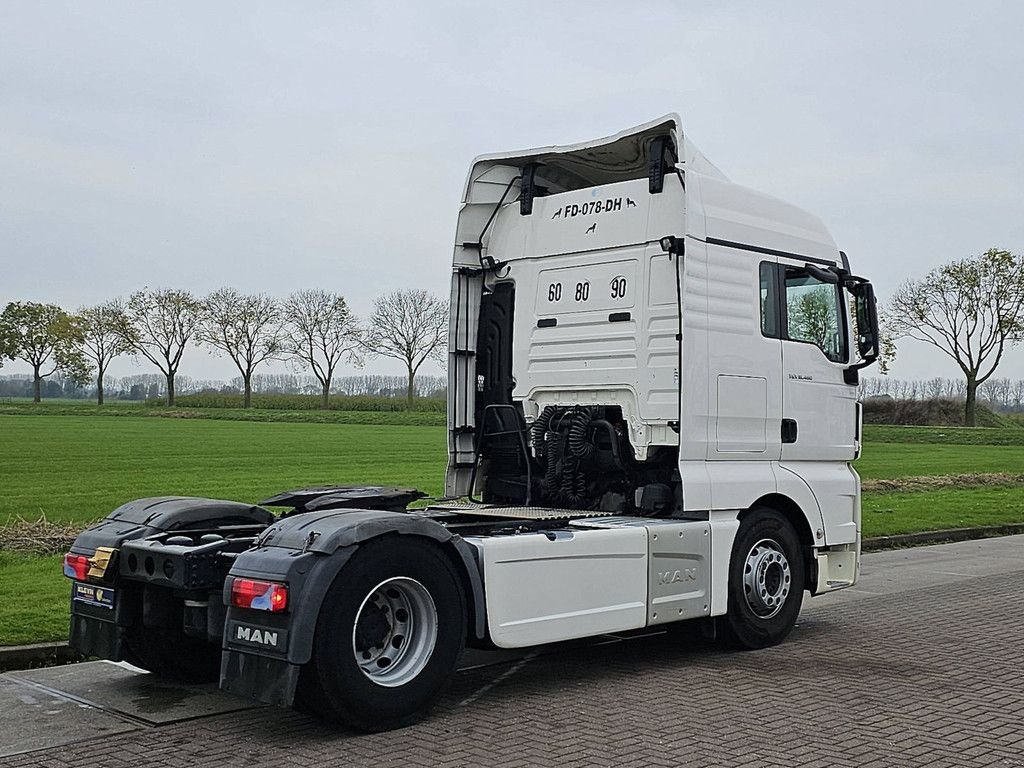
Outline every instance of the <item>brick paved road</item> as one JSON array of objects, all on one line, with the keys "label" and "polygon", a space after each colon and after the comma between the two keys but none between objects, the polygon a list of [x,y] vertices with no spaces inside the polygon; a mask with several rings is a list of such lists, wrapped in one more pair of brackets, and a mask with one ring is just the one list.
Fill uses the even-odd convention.
[{"label": "brick paved road", "polygon": [[1024,766],[1024,560],[1010,572],[840,603],[809,601],[793,636],[781,647],[750,653],[727,653],[663,635],[528,658],[522,661],[460,673],[440,706],[426,722],[401,731],[369,736],[339,732],[291,711],[253,710],[154,728],[1,760],[3,768],[27,766],[219,766],[345,765],[618,766]]}]

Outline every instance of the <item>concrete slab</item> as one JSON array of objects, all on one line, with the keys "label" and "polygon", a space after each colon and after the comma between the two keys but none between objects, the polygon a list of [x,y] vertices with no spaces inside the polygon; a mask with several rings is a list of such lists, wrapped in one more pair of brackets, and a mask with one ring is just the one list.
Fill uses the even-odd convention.
[{"label": "concrete slab", "polygon": [[6,675],[0,677],[0,758],[39,749],[50,748],[134,730],[138,725],[89,705],[29,683]]},{"label": "concrete slab", "polygon": [[45,690],[51,690],[101,709],[150,725],[157,725],[258,707],[257,703],[230,695],[219,690],[216,685],[187,685],[163,680],[129,666],[102,661],[7,673],[6,677],[33,684]]}]

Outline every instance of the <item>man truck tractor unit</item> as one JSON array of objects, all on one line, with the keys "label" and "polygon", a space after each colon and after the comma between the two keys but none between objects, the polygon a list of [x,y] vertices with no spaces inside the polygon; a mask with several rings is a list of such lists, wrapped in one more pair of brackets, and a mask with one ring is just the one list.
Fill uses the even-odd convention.
[{"label": "man truck tractor unit", "polygon": [[694,621],[736,647],[754,649],[778,643],[793,629],[805,590],[816,595],[854,585],[859,568],[860,481],[850,463],[860,453],[859,369],[877,359],[878,334],[873,287],[857,275],[817,218],[791,205],[732,183],[691,144],[675,115],[606,138],[580,144],[481,156],[470,167],[458,217],[451,282],[448,379],[446,498],[410,509],[424,495],[414,489],[340,486],[294,490],[254,504],[189,497],[150,498],[129,502],[81,534],[64,561],[73,583],[70,644],[84,655],[126,661],[162,675],[220,681],[221,688],[270,703],[296,706],[367,731],[398,727],[422,715],[452,675],[465,646],[509,649]]}]

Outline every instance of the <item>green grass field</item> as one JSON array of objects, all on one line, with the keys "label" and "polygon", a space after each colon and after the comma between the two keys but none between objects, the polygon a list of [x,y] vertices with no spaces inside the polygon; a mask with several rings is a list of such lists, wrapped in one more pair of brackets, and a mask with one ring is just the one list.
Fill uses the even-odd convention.
[{"label": "green grass field", "polygon": [[855,465],[863,479],[878,479],[911,476],[950,475],[981,472],[995,472],[1018,473],[1024,472],[1024,444],[1014,446],[978,444],[962,445],[931,445],[912,443],[869,442],[866,438],[862,455]]},{"label": "green grass field", "polygon": [[69,581],[61,575],[61,557],[57,555],[37,556],[8,554],[0,551],[0,587],[3,593],[3,601],[0,605],[0,645],[15,645],[66,639],[69,625]]},{"label": "green grass field", "polygon": [[0,403],[0,416],[50,416],[155,418],[177,420],[207,420],[294,423],[386,425],[401,426],[442,426],[446,423],[444,412],[423,410],[409,411],[365,410],[327,410],[248,409],[219,407],[209,408],[188,407],[170,408],[160,405],[120,405],[111,407],[72,401],[49,401],[38,404],[30,403]]},{"label": "green grass field", "polygon": [[[305,422],[316,413],[273,411],[273,421],[238,421],[207,417],[177,418],[128,417],[127,407],[109,415],[96,415],[96,407],[45,405],[36,407],[10,406],[18,415],[0,415],[0,526],[14,516],[87,525],[127,500],[144,496],[174,494],[220,497],[255,502],[278,491],[318,483],[374,482],[418,487],[432,495],[441,494],[446,456],[445,432],[442,426],[410,426],[407,421],[437,414],[365,412],[357,416],[395,420],[381,423]],[[868,427],[865,433],[865,450],[856,466],[865,480],[974,473],[1024,474],[1024,429],[972,429]],[[864,493],[864,534],[868,536],[1024,520],[1024,488],[1014,484],[969,488],[952,482],[945,488]],[[67,582],[60,574],[59,558],[0,553],[0,583],[7,598],[0,606],[0,645],[63,638],[67,630]],[[329,412],[324,417],[344,417],[346,412]]]},{"label": "green grass field", "polygon": [[[198,418],[123,418],[120,410],[115,416],[51,415],[52,411],[21,416],[0,416],[0,526],[13,517],[87,524],[134,497],[175,494],[220,497],[255,502],[281,490],[319,483],[374,482],[416,487],[435,495],[442,491],[446,451],[443,427],[374,424],[259,422]],[[0,645],[47,641],[67,637],[69,583],[60,573],[60,558],[0,552],[0,586],[6,597],[0,605]],[[356,416],[414,419],[435,414],[368,413]]]},{"label": "green grass field", "polygon": [[63,416],[0,417],[0,525],[11,516],[89,523],[131,498],[164,495],[189,495],[236,499],[255,502],[281,490],[310,484],[360,482],[411,485],[434,495],[441,492],[446,451],[443,427],[237,422],[232,421]]}]

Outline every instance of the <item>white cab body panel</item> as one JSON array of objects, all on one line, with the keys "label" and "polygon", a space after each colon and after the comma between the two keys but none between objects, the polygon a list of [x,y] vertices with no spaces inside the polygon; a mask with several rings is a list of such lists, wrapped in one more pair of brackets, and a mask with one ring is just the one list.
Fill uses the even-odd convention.
[{"label": "white cab body panel", "polygon": [[572,521],[567,530],[545,533],[465,538],[476,549],[483,568],[488,632],[495,646],[506,648],[522,647],[601,634],[626,631],[678,621],[724,614],[727,606],[728,560],[738,522],[734,514],[716,514],[710,522],[630,517],[585,518]]},{"label": "white cab body panel", "polygon": [[648,537],[645,527],[561,532],[551,540],[543,533],[487,538],[466,538],[481,552],[486,596],[488,625],[492,641],[500,648],[520,647],[643,627],[646,623],[648,567]]}]

